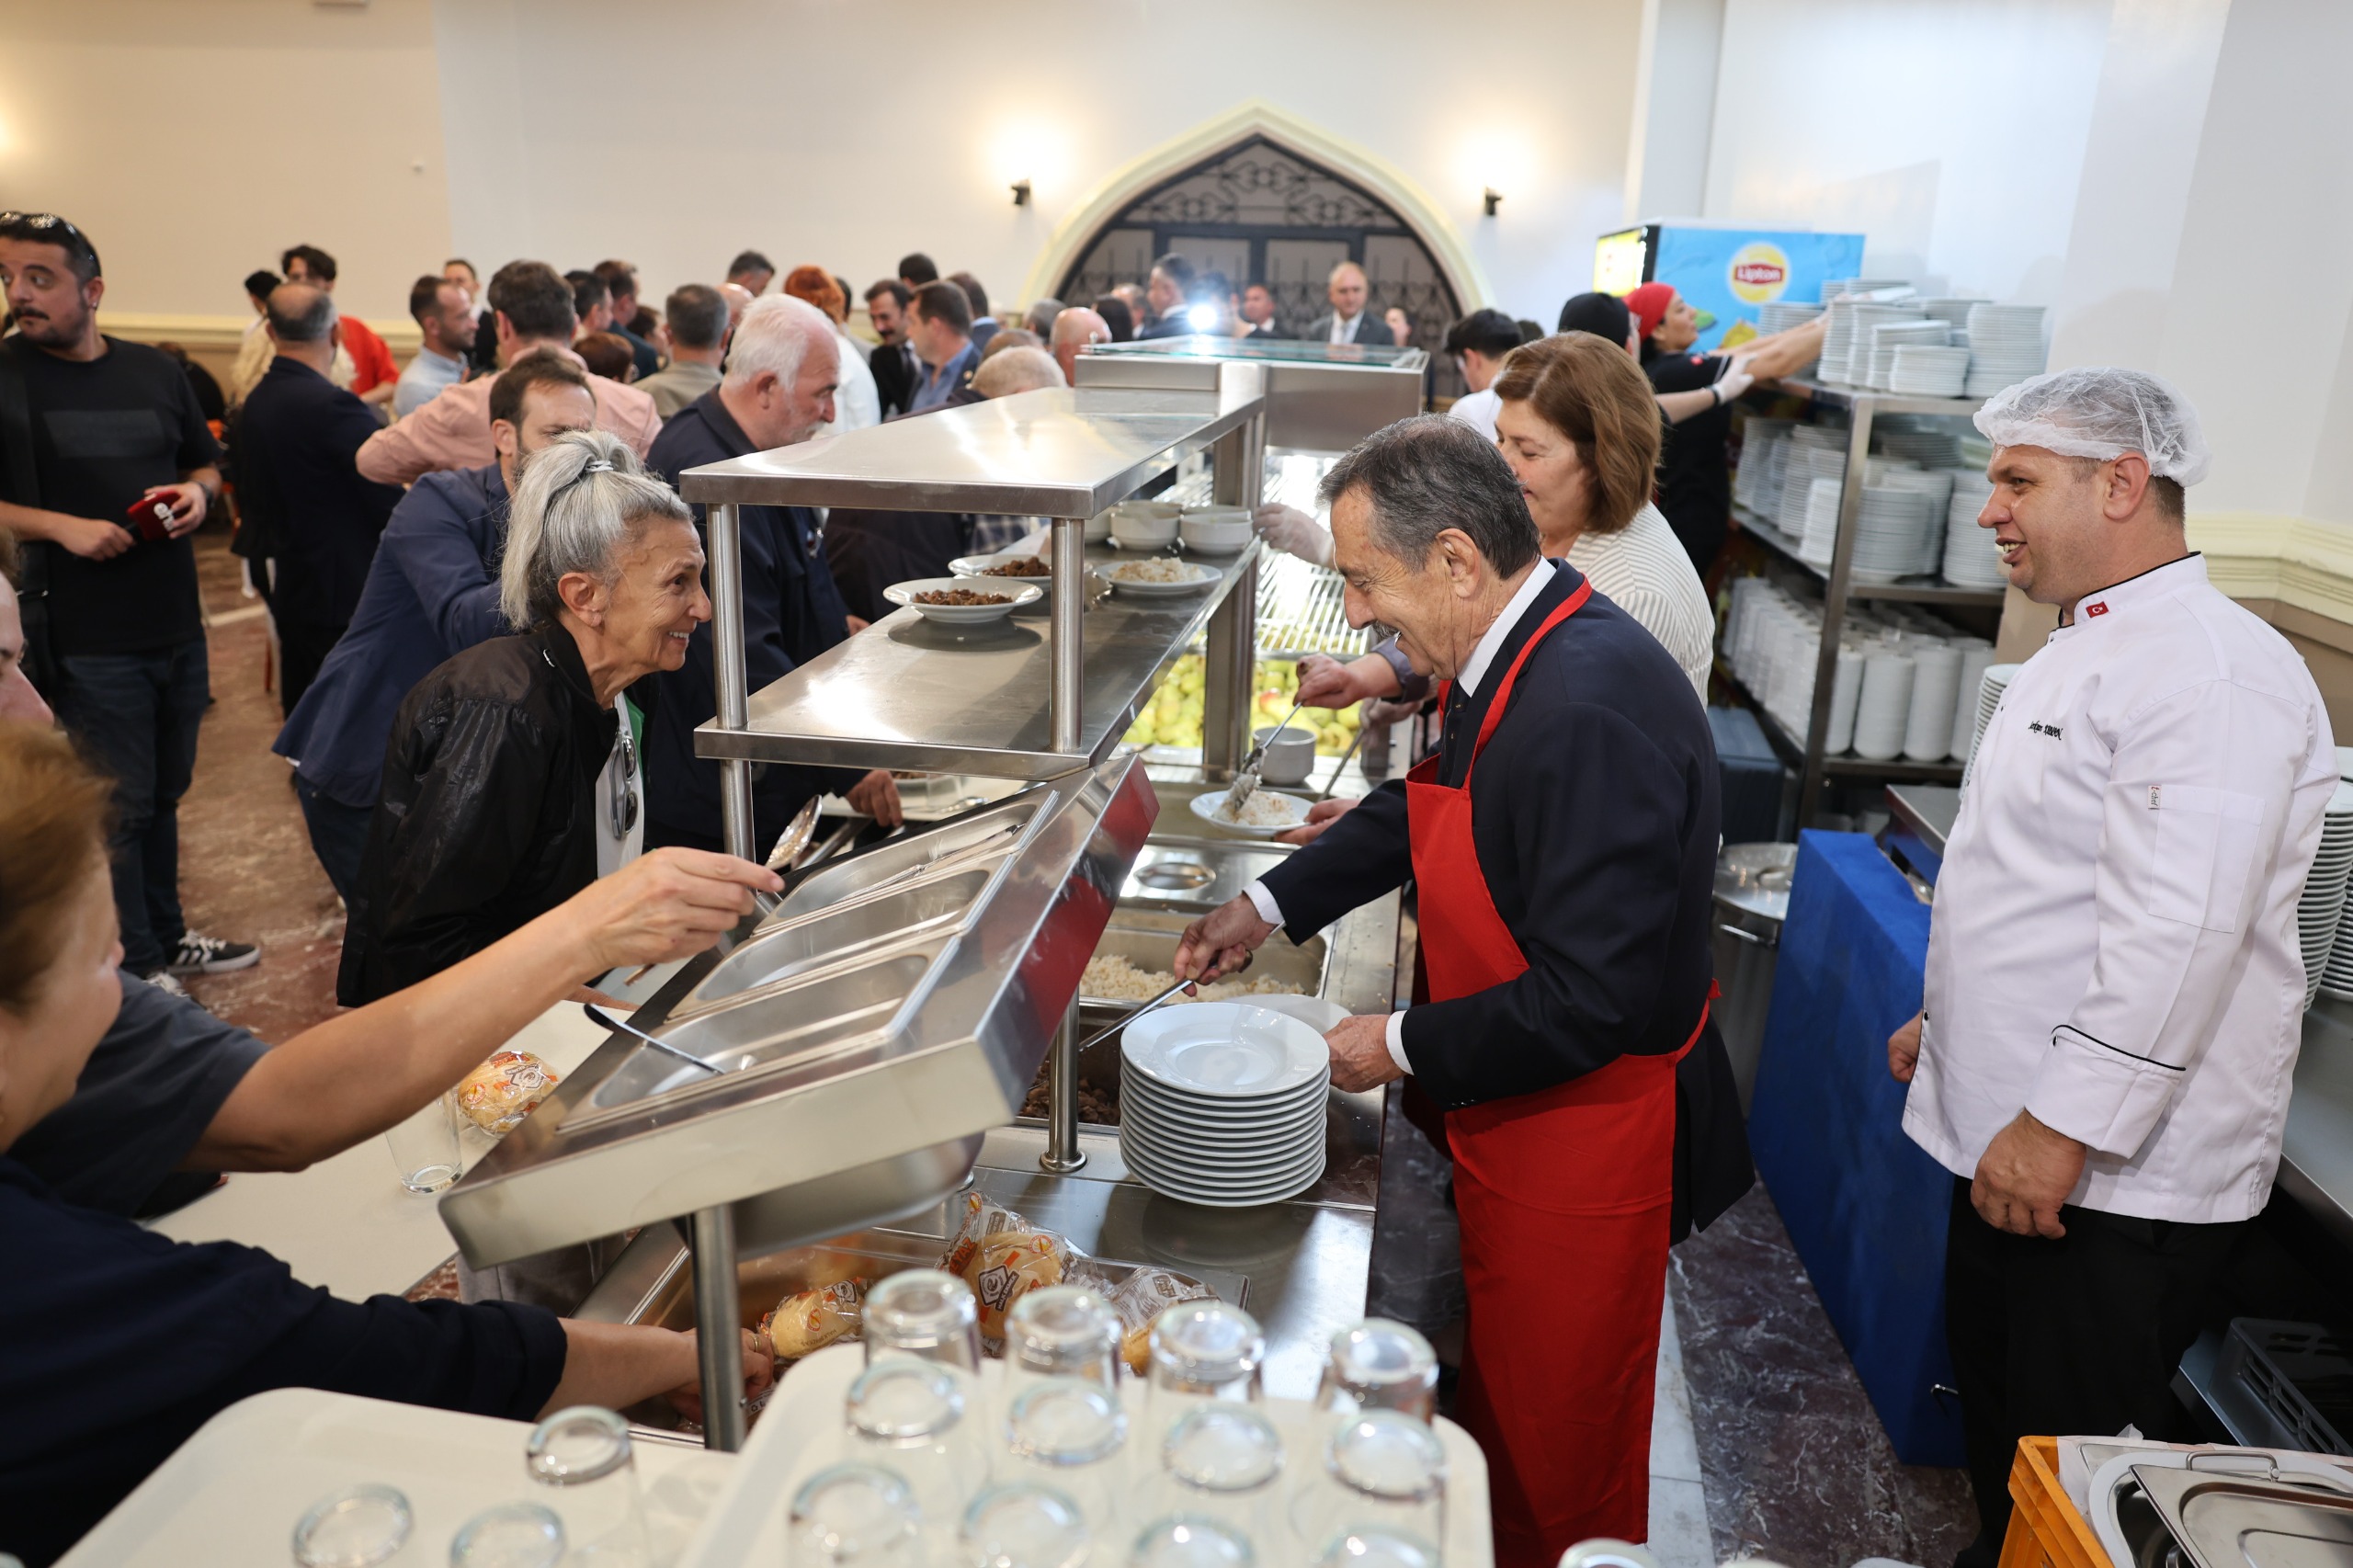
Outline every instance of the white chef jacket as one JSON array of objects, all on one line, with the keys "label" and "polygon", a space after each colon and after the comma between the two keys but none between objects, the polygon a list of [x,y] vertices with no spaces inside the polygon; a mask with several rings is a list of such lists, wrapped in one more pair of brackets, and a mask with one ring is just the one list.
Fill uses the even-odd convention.
[{"label": "white chef jacket", "polygon": [[1927,972],[1922,1049],[1904,1116],[1905,1132],[1954,1174],[1972,1176],[1988,1143],[2023,1108],[2090,1151],[2070,1203],[2110,1213],[2190,1222],[2243,1221],[2263,1208],[2276,1173],[2305,994],[2296,910],[2338,773],[2329,720],[2307,668],[2284,638],[2209,585],[2202,558],[2191,555],[2090,596],[2010,681],[1975,756],[1936,888]]}]

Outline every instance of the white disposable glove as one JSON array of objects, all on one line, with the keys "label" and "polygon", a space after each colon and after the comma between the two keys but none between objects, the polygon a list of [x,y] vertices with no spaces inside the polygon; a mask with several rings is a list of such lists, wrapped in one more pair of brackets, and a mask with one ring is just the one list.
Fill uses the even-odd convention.
[{"label": "white disposable glove", "polygon": [[1735,357],[1726,370],[1714,384],[1722,403],[1729,404],[1739,397],[1753,385],[1755,379],[1748,369],[1750,359],[1741,357]]},{"label": "white disposable glove", "polygon": [[1267,503],[1257,507],[1253,515],[1253,525],[1259,537],[1276,548],[1320,565],[1330,565],[1334,557],[1331,533],[1308,514],[1297,508],[1277,503]]}]

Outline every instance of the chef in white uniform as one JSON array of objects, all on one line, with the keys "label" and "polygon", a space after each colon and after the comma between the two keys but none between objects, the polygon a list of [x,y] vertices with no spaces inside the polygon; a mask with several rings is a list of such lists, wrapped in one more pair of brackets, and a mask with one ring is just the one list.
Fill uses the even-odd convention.
[{"label": "chef in white uniform", "polygon": [[1975,422],[1995,447],[1981,527],[1993,528],[2013,585],[2061,610],[2060,626],[2010,682],[1976,752],[1935,895],[1923,1012],[1890,1040],[1891,1071],[1909,1085],[1904,1131],[1953,1174],[1945,1307],[1983,1534],[1959,1564],[1993,1568],[2010,1511],[2006,1482],[2018,1437],[2029,1433],[2180,1435],[2169,1379],[2200,1325],[2241,1230],[2266,1204],[2278,1164],[2305,995],[2296,909],[2338,774],[2328,717],[2304,663],[2283,637],[2213,587],[2185,541],[2182,489],[2204,477],[2209,457],[2194,410],[2163,381],[2132,370],[2078,368],[2024,381],[1986,403]]}]

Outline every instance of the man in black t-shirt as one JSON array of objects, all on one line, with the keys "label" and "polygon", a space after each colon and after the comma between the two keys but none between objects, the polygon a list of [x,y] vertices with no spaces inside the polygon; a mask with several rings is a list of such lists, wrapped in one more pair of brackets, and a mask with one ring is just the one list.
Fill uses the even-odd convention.
[{"label": "man in black t-shirt", "polygon": [[100,335],[96,314],[105,289],[96,248],[74,225],[49,214],[0,213],[0,284],[19,332],[0,344],[0,523],[28,543],[37,571],[27,594],[41,628],[53,689],[46,692],[63,722],[118,779],[111,858],[126,969],[145,977],[243,969],[258,960],[254,946],[210,938],[187,929],[178,897],[176,804],[192,778],[199,721],[210,697],[191,534],[220,494],[219,451],[184,372],[159,350]]}]

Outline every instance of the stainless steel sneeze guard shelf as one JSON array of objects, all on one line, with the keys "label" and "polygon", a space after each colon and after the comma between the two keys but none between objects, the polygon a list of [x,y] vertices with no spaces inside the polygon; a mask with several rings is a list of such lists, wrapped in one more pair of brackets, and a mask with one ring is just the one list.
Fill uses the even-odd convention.
[{"label": "stainless steel sneeze guard shelf", "polygon": [[619,1032],[439,1201],[443,1221],[475,1266],[502,1262],[674,1217],[732,1207],[735,1244],[747,1255],[803,1244],[930,1207],[967,1179],[987,1131],[1013,1121],[1157,810],[1142,765],[1125,756],[799,875],[776,914],[721,953],[688,963],[632,1021],[722,1072],[714,1075]]},{"label": "stainless steel sneeze guard shelf", "polygon": [[1182,459],[1244,425],[1262,408],[1261,380],[1255,367],[1232,366],[1213,392],[1085,388],[1041,390],[953,408],[689,470],[681,475],[680,492],[688,502],[811,506],[1088,517],[1131,493],[1171,456]]},{"label": "stainless steel sneeze guard shelf", "polygon": [[1052,777],[1102,759],[1125,733],[1141,703],[1256,562],[1261,546],[1256,541],[1236,556],[1183,558],[1221,571],[1220,581],[1191,594],[1145,599],[1102,592],[1099,571],[1137,556],[1100,546],[1086,549],[1091,603],[1084,617],[1080,748],[1075,756],[1056,751],[1051,744],[1051,642],[1045,616],[1018,614],[978,627],[944,627],[904,608],[751,696],[744,731],[706,723],[696,733],[701,756],[1035,778]]}]

